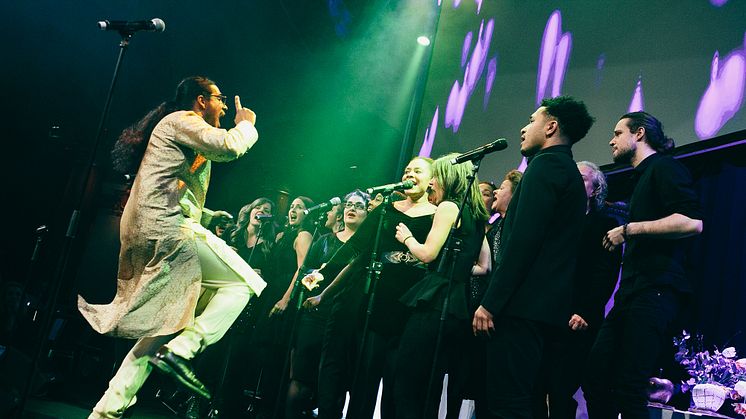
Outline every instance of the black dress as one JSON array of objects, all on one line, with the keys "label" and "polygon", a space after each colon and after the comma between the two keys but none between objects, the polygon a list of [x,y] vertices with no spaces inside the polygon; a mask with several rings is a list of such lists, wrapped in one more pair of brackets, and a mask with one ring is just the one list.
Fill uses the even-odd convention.
[{"label": "black dress", "polygon": [[[370,213],[352,237],[340,249],[321,272],[329,282],[347,264],[358,257],[367,264],[372,253],[379,220],[382,221],[378,258],[382,263],[380,279],[369,288],[375,292],[366,340],[362,347],[363,351],[348,409],[348,418],[369,418],[373,415],[379,382],[383,377],[382,418],[393,418],[393,374],[399,338],[409,311],[399,300],[406,291],[423,278],[427,267],[417,259],[395,238],[396,226],[400,223],[406,224],[415,238],[423,243],[432,225],[432,214],[411,217],[399,211],[390,203],[378,207]],[[344,294],[339,295],[327,325],[320,369],[319,394],[319,418],[340,418],[346,378],[352,376],[358,356],[349,354],[349,347],[338,340],[350,335],[338,329],[350,326],[360,333],[363,327],[368,298],[360,298],[368,287],[366,275],[353,275],[357,280],[347,285]],[[353,323],[345,320],[354,317],[361,321]],[[384,208],[386,214],[381,218]],[[351,311],[357,315],[350,316]]]},{"label": "black dress", "polygon": [[[325,304],[309,309],[305,309],[301,312],[296,331],[292,361],[292,373],[291,378],[301,382],[315,391],[318,379],[319,362],[324,329],[331,305]],[[334,254],[344,243],[333,233],[329,233],[319,237],[311,246],[304,265],[307,270],[317,269],[324,263],[328,262]],[[311,291],[303,288],[303,299],[313,296],[318,296],[332,281],[321,281],[318,287]]]},{"label": "black dress", "polygon": [[[461,226],[453,232],[462,244],[453,264],[452,277],[449,284],[450,260],[446,260],[444,273],[437,271],[441,261],[445,256],[442,248],[435,260],[429,264],[425,278],[404,294],[401,301],[414,310],[407,322],[401,340],[397,363],[395,395],[397,418],[420,419],[424,417],[436,417],[442,388],[443,377],[449,364],[453,365],[452,360],[463,360],[464,356],[463,342],[467,339],[471,331],[470,323],[472,314],[467,305],[468,282],[474,264],[478,259],[484,236],[484,222],[476,220],[468,207],[463,210]],[[423,410],[427,396],[427,389],[433,363],[436,357],[435,350],[440,324],[440,318],[446,295],[449,299],[446,318],[443,323],[442,343],[437,356],[437,364],[427,415]]]}]

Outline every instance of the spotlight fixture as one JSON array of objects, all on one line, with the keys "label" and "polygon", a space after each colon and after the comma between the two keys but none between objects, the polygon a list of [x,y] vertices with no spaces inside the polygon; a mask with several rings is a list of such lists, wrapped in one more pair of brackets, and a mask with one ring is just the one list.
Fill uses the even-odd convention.
[{"label": "spotlight fixture", "polygon": [[417,38],[417,42],[421,45],[426,46],[430,45],[430,39],[426,36],[422,35],[424,36],[420,36]]}]

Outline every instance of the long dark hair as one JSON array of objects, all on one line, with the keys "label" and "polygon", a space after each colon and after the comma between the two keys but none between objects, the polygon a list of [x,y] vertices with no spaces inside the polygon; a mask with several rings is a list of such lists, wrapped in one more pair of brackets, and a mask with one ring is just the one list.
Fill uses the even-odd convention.
[{"label": "long dark hair", "polygon": [[673,139],[665,135],[662,123],[656,118],[647,112],[641,111],[624,114],[619,119],[628,119],[627,125],[631,132],[635,132],[641,127],[645,129],[645,135],[647,143],[657,152],[666,153],[670,151],[675,147],[675,143]]},{"label": "long dark hair", "polygon": [[149,112],[141,119],[121,132],[112,150],[112,166],[115,171],[124,174],[135,173],[138,169],[148,143],[151,134],[157,123],[167,115],[178,110],[191,110],[197,96],[209,94],[211,86],[216,84],[211,80],[202,76],[192,76],[184,79],[178,84],[173,99],[164,102]]},{"label": "long dark hair", "polygon": [[[247,240],[247,228],[251,221],[251,211],[255,208],[265,204],[269,204],[271,208],[271,214],[275,216],[275,206],[274,202],[267,198],[261,197],[241,208],[239,212],[235,228],[230,235],[230,242],[233,247],[245,247]],[[265,256],[269,254],[271,247],[274,242],[275,234],[274,223],[270,221],[261,224],[263,242],[256,245]]]},{"label": "long dark hair", "polygon": [[[309,216],[310,215],[306,215],[303,221],[299,226],[298,231],[304,231],[313,232],[314,226],[314,217]],[[310,208],[315,205],[313,200],[305,196],[298,196],[292,200],[299,199],[306,205],[306,209]],[[290,228],[289,221],[288,223],[288,228]]]}]

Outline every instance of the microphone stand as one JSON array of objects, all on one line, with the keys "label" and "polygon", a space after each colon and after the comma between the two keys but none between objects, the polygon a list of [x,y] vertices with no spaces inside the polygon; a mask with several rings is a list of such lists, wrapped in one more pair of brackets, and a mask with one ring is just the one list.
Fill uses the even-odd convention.
[{"label": "microphone stand", "polygon": [[93,192],[95,181],[93,175],[97,151],[104,135],[104,128],[107,121],[115,87],[117,82],[124,55],[129,45],[133,32],[124,30],[119,30],[121,38],[119,45],[119,53],[103,110],[99,123],[94,143],[88,159],[87,169],[77,194],[75,209],[72,211],[52,281],[52,293],[45,309],[42,313],[41,328],[41,336],[37,337],[37,341],[32,362],[27,375],[26,384],[15,417],[21,417],[32,388],[34,372],[36,371],[52,326],[53,314],[59,297],[61,285],[70,267],[72,249],[79,231],[79,223],[82,216],[82,210],[88,194]]},{"label": "microphone stand", "polygon": [[382,271],[383,263],[380,261],[379,250],[383,221],[387,212],[387,207],[390,202],[390,194],[385,196],[384,200],[380,205],[381,209],[369,265],[368,266],[364,290],[364,294],[368,294],[368,302],[366,310],[365,320],[354,370],[353,380],[350,389],[351,395],[356,391],[364,354],[367,346],[366,343],[370,324],[370,320],[373,312],[375,296]]},{"label": "microphone stand", "polygon": [[304,286],[301,282],[305,272],[307,272],[306,261],[310,253],[310,249],[314,242],[318,234],[320,225],[324,224],[327,212],[321,211],[314,222],[314,230],[312,236],[311,243],[302,263],[296,272],[296,276],[289,300],[288,307],[296,300],[296,308],[291,325],[290,338],[286,352],[278,393],[272,418],[275,419],[282,417],[279,413],[282,406],[282,402],[287,393],[287,387],[289,383],[289,372],[293,342],[295,335],[302,308],[304,292]]},{"label": "microphone stand", "polygon": [[[445,323],[448,313],[448,309],[450,301],[450,295],[453,285],[453,276],[458,255],[461,250],[462,241],[455,237],[456,231],[459,228],[462,218],[464,206],[468,203],[470,196],[469,192],[473,186],[481,161],[484,156],[482,155],[472,161],[473,165],[472,172],[467,178],[469,182],[461,202],[458,213],[449,233],[445,244],[441,251],[442,255],[438,265],[437,272],[442,275],[444,274],[448,279],[448,284],[439,319],[439,324],[432,365],[427,387],[423,418],[429,418],[430,402],[434,388],[440,351],[442,346],[443,334]],[[447,262],[449,264],[446,275],[446,266]]]},{"label": "microphone stand", "polygon": [[[222,393],[227,375],[228,369],[233,351],[233,347],[235,342],[235,337],[236,331],[234,327],[231,327],[228,332],[229,333],[227,346],[223,360],[221,376],[217,386],[215,394],[216,396],[210,404],[210,408],[207,415],[207,419],[216,419],[220,418],[223,401]],[[261,238],[264,227],[264,220],[259,220],[259,227],[257,231],[257,238],[254,245],[251,250],[247,263],[253,260],[253,256]],[[260,384],[261,376],[261,372],[257,384],[257,392]],[[257,394],[255,391],[253,397],[255,400]]]}]

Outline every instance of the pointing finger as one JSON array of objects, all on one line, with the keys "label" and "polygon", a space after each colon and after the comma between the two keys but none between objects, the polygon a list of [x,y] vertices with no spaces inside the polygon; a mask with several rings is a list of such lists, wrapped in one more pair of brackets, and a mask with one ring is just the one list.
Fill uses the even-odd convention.
[{"label": "pointing finger", "polygon": [[235,104],[236,110],[238,110],[242,109],[240,98],[237,94],[235,97]]}]

